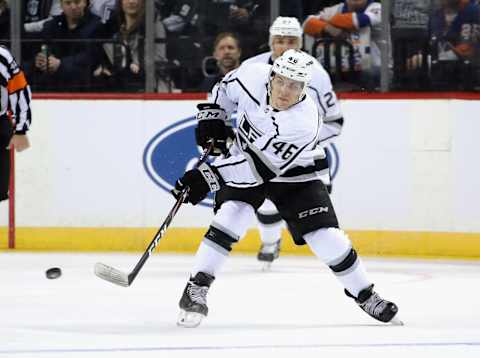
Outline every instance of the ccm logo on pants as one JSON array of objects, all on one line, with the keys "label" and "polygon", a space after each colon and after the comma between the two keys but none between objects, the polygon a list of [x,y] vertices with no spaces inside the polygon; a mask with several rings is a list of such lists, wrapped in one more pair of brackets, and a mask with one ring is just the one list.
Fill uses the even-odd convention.
[{"label": "ccm logo on pants", "polygon": [[328,211],[328,207],[318,207],[303,211],[298,214],[298,218],[300,219],[317,214],[323,213],[327,213]]}]

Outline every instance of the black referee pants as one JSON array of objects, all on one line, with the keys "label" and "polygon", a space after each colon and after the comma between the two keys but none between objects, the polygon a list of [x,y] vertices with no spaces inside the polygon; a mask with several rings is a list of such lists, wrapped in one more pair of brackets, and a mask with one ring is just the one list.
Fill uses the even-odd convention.
[{"label": "black referee pants", "polygon": [[12,127],[9,121],[0,117],[0,201],[8,199],[8,195],[10,174],[10,150],[5,149],[8,145],[12,135]]}]

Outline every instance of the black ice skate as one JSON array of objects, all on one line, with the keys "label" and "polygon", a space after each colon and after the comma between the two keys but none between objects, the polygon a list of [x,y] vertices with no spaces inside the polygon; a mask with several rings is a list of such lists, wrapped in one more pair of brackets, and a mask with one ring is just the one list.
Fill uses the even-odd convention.
[{"label": "black ice skate", "polygon": [[374,318],[382,322],[389,323],[396,325],[403,325],[402,321],[395,317],[398,311],[398,307],[393,303],[381,298],[373,289],[373,284],[363,290],[359,292],[358,298],[355,297],[346,290],[345,291],[346,295],[354,299],[361,309]]},{"label": "black ice skate", "polygon": [[194,277],[190,279],[185,288],[179,304],[181,310],[178,318],[177,325],[191,328],[196,327],[201,323],[202,319],[208,315],[208,309],[206,299],[209,288],[215,277],[203,272],[198,272]]},{"label": "black ice skate", "polygon": [[269,244],[263,243],[257,255],[257,259],[262,262],[264,262],[264,268],[262,269],[266,270],[269,269],[272,262],[279,257],[280,247],[281,243],[281,239],[279,239],[279,240],[273,243]]}]

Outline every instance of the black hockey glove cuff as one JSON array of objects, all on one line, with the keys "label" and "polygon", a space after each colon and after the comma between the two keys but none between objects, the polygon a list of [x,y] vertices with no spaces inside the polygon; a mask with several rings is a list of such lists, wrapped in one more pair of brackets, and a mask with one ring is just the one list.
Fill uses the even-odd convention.
[{"label": "black hockey glove cuff", "polygon": [[234,140],[234,132],[232,128],[228,126],[222,121],[214,120],[208,121],[200,121],[195,129],[195,134],[197,145],[201,146],[203,149],[207,148],[213,139],[214,146],[212,151],[209,155],[217,156],[228,152],[229,143]]},{"label": "black hockey glove cuff", "polygon": [[204,103],[197,106],[199,111],[197,115],[198,124],[195,130],[196,143],[204,149],[208,147],[209,143],[213,140],[214,148],[210,155],[217,155],[226,154],[228,147],[228,142],[233,139],[234,135],[232,128],[226,124],[227,116],[225,111],[217,104]]},{"label": "black hockey glove cuff", "polygon": [[206,197],[209,192],[215,192],[220,189],[222,180],[215,168],[211,167],[207,164],[203,163],[196,169],[187,171],[181,178],[176,181],[175,188],[170,192],[178,199],[184,189],[188,187],[188,192],[185,201],[196,205]]}]

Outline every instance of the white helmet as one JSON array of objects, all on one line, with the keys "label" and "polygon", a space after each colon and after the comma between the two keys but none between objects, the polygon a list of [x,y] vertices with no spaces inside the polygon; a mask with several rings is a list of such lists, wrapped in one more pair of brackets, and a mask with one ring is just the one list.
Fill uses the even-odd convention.
[{"label": "white helmet", "polygon": [[278,16],[274,21],[270,27],[269,31],[270,35],[269,40],[270,48],[272,44],[272,40],[273,36],[287,36],[298,37],[301,43],[303,32],[303,30],[297,18],[293,17],[284,17]]},{"label": "white helmet", "polygon": [[289,79],[303,83],[303,90],[299,97],[299,101],[302,99],[306,91],[307,86],[311,79],[314,63],[314,58],[304,52],[292,49],[286,51],[274,61],[270,73],[269,90],[270,92],[271,81],[276,73]]},{"label": "white helmet", "polygon": [[274,62],[272,66],[272,72],[276,73],[293,80],[297,81],[302,82],[306,85],[311,80],[314,61],[314,59],[310,56],[304,52],[296,50],[291,49],[286,51],[278,58]]}]

